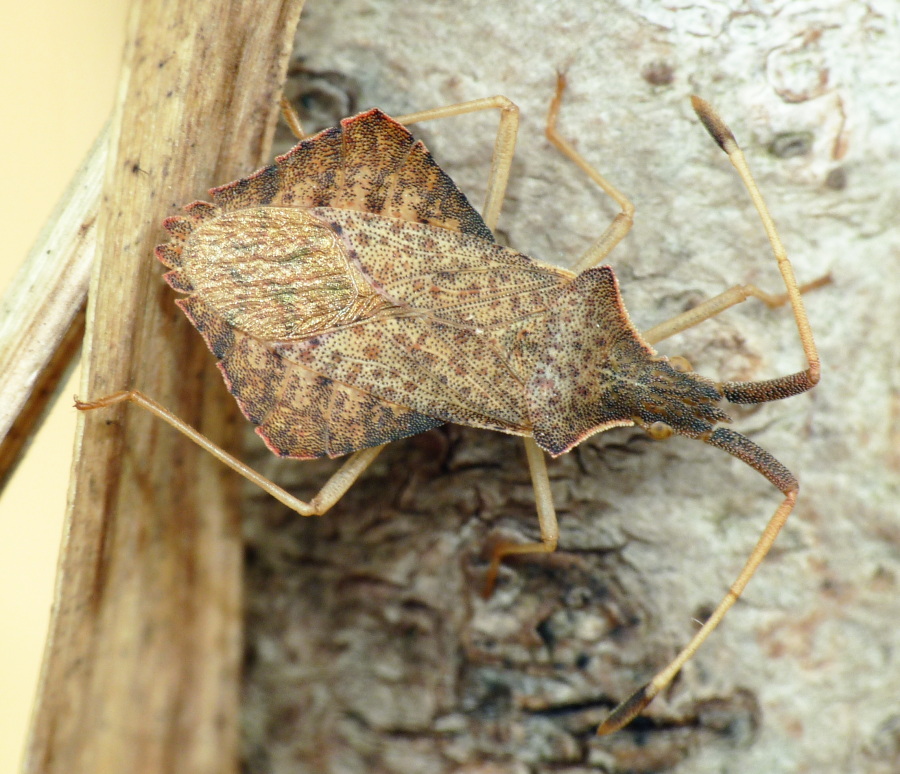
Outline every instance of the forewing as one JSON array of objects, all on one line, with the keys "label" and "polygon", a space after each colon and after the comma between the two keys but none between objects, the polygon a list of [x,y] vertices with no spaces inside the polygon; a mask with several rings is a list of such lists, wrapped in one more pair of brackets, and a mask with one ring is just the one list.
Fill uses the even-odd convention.
[{"label": "forewing", "polygon": [[573,275],[539,263],[519,253],[469,235],[347,211],[317,209],[312,212],[329,224],[345,243],[351,263],[386,302],[384,307],[370,318],[303,340],[280,344],[276,349],[285,359],[382,398],[444,420],[513,432],[527,432],[530,426],[524,388],[533,360],[529,355],[530,329],[542,326],[544,316]]},{"label": "forewing", "polygon": [[230,212],[222,212],[195,227],[180,256],[180,268],[165,277],[178,290],[196,294],[228,324],[263,341],[270,341],[297,338],[366,316],[382,302],[358,272],[349,264],[345,249],[331,228],[304,209],[281,207],[256,207]]},{"label": "forewing", "polygon": [[[375,109],[304,141],[256,174],[210,191],[215,204],[197,202],[185,208],[186,215],[165,221],[171,240],[157,249],[158,258],[172,270],[165,277],[173,288],[189,295],[179,303],[207,340],[240,407],[277,454],[297,457],[334,456],[425,430],[447,420],[518,432],[529,430],[522,380],[535,360],[527,344],[529,330],[570,276],[493,244],[493,236],[462,193],[405,128]],[[316,207],[324,225],[310,221],[310,208]]]},{"label": "forewing", "polygon": [[352,211],[318,208],[313,210],[345,243],[350,262],[373,288],[394,306],[427,313],[441,320],[483,329],[503,325],[542,311],[559,290],[574,277],[570,272],[539,262],[521,253],[474,236]]},{"label": "forewing", "polygon": [[367,318],[387,304],[350,262],[344,245],[330,228],[306,209],[282,207],[257,207],[225,212],[204,204],[190,208],[190,228],[184,228],[185,218],[172,223],[173,239],[157,251],[161,260],[176,268],[165,277],[174,288],[189,295],[178,303],[215,353],[227,384],[246,417],[258,425],[257,430],[272,450],[283,456],[299,457],[338,456],[412,435],[443,423],[435,419],[281,359],[273,347],[274,342],[301,338]]},{"label": "forewing", "polygon": [[[209,191],[215,203],[195,202],[185,207],[186,216],[169,218],[163,223],[171,238],[157,249],[157,257],[173,271],[165,277],[171,286],[186,293],[191,291],[197,270],[215,273],[215,265],[203,270],[198,261],[221,262],[221,244],[235,246],[234,237],[255,230],[258,234],[268,231],[273,242],[278,239],[274,227],[265,229],[266,210],[295,212],[318,206],[374,213],[403,221],[431,224],[445,230],[472,235],[491,242],[494,237],[464,195],[434,161],[429,152],[404,127],[375,108],[301,142],[269,166],[245,178]],[[209,239],[202,252],[189,247],[199,245],[198,228],[207,235],[216,230],[218,242]],[[314,301],[311,318],[329,319],[329,309],[319,309]],[[197,256],[192,272],[185,272],[184,260]],[[296,330],[313,329],[317,323],[295,324]],[[305,292],[309,299],[316,298],[313,292]],[[258,241],[264,250],[267,246],[262,239]]]}]

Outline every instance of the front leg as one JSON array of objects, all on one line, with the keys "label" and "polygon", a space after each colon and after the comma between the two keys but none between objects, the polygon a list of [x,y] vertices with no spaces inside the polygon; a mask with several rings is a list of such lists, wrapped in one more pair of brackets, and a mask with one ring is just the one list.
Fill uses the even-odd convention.
[{"label": "front leg", "polygon": [[632,228],[635,208],[629,199],[593,167],[557,129],[557,120],[567,82],[564,74],[557,74],[556,92],[549,109],[545,131],[547,139],[564,155],[574,163],[619,206],[620,211],[603,233],[587,250],[580,258],[574,269],[576,274],[600,264],[604,259],[629,232]]}]

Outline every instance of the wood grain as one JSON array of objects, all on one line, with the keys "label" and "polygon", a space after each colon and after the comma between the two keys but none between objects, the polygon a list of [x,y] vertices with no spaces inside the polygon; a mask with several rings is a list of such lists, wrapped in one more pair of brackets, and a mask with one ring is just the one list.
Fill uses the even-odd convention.
[{"label": "wood grain", "polygon": [[104,127],[0,301],[0,490],[4,487],[12,473],[23,449],[41,421],[46,408],[81,341],[84,330],[84,308],[91,269],[96,251],[97,217],[109,145],[109,128]]},{"label": "wood grain", "polygon": [[[232,481],[215,462],[148,417],[129,409],[87,415],[81,425],[51,631],[24,770],[31,772],[163,772],[236,771],[241,599],[241,542]],[[268,157],[281,87],[302,2],[251,0],[226,4],[181,4],[165,0],[135,2],[130,16],[118,104],[112,123],[109,160],[97,226],[97,257],[89,295],[83,396],[99,396],[126,386],[137,385],[222,444],[228,445],[232,423],[221,421],[232,409],[218,406],[222,390],[200,340],[174,306],[152,254],[161,237],[160,221],[212,185],[252,169]]]}]

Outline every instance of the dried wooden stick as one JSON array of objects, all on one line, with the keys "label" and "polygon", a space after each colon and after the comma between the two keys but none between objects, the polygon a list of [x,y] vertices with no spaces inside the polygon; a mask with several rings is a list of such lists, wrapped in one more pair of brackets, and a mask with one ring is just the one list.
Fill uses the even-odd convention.
[{"label": "dried wooden stick", "polygon": [[83,312],[91,268],[96,250],[96,222],[109,142],[109,129],[105,126],[62,197],[0,302],[0,490],[9,477],[23,447],[36,428],[48,403],[80,342],[83,332]]},{"label": "dried wooden stick", "polygon": [[[242,549],[232,481],[219,464],[140,413],[115,410],[82,418],[51,628],[25,767],[28,772],[236,772]],[[109,158],[97,227],[97,256],[90,287],[82,396],[89,397],[136,385],[225,445],[229,445],[228,398],[203,346],[173,304],[152,254],[161,236],[159,221],[213,184],[253,169],[267,159],[283,79],[302,0],[246,0],[229,3],[180,3],[169,0],[139,0],[130,14],[119,100],[112,123]]]}]

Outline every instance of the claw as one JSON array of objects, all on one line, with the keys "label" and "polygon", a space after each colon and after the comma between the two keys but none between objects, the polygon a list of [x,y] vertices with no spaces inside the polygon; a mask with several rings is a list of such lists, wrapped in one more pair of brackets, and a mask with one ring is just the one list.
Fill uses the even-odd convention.
[{"label": "claw", "polygon": [[486,574],[483,587],[481,593],[482,599],[489,599],[493,594],[496,584],[499,568],[499,561],[493,561]]},{"label": "claw", "polygon": [[607,735],[623,728],[642,712],[657,694],[659,690],[654,690],[650,683],[643,686],[612,710],[610,714],[597,729],[597,735]]},{"label": "claw", "polygon": [[103,397],[93,401],[80,401],[76,394],[74,397],[74,407],[80,411],[86,411],[106,407],[131,400],[134,392],[130,390],[123,390]]}]

